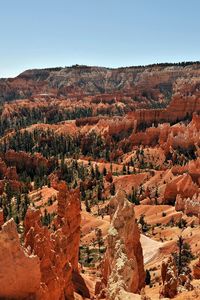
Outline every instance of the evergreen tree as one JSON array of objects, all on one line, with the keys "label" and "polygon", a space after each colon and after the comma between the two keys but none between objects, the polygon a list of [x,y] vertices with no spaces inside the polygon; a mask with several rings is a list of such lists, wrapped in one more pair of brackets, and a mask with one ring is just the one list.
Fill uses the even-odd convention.
[{"label": "evergreen tree", "polygon": [[127,173],[126,167],[123,163],[123,170],[122,171],[123,175],[126,175]]},{"label": "evergreen tree", "polygon": [[97,191],[97,196],[98,200],[102,200],[102,187],[99,185],[98,184]]},{"label": "evergreen tree", "polygon": [[111,183],[110,188],[110,193],[113,197],[115,194],[115,184],[113,183]]},{"label": "evergreen tree", "polygon": [[50,215],[47,211],[47,209],[45,209],[44,212],[44,216],[42,216],[42,222],[43,226],[49,226],[50,222],[51,222]]},{"label": "evergreen tree", "polygon": [[91,212],[91,208],[90,208],[88,199],[86,197],[85,200],[85,204],[86,210],[87,212]]},{"label": "evergreen tree", "polygon": [[106,176],[107,174],[107,170],[104,166],[103,171],[103,176]]},{"label": "evergreen tree", "polygon": [[150,272],[147,268],[146,272],[145,281],[146,285],[150,285],[151,283],[151,277]]},{"label": "evergreen tree", "polygon": [[103,244],[103,239],[102,230],[99,228],[98,227],[95,231],[97,241],[99,250],[99,254],[100,252],[100,248]]},{"label": "evergreen tree", "polygon": [[146,223],[144,214],[142,214],[139,219],[138,223],[141,225],[142,232],[144,232],[148,231],[149,227],[150,226]]},{"label": "evergreen tree", "polygon": [[80,187],[81,198],[83,201],[86,197],[86,194],[85,189],[82,183],[81,182]]},{"label": "evergreen tree", "polygon": [[179,236],[177,243],[178,248],[178,252],[176,252],[172,254],[173,256],[178,269],[178,273],[179,275],[184,272],[188,272],[187,271],[189,267],[188,266],[191,260],[195,258],[194,257],[192,253],[191,248],[189,244],[185,242],[182,236]]},{"label": "evergreen tree", "polygon": [[95,166],[95,176],[97,180],[99,180],[101,176],[101,174],[99,170],[97,163]]}]

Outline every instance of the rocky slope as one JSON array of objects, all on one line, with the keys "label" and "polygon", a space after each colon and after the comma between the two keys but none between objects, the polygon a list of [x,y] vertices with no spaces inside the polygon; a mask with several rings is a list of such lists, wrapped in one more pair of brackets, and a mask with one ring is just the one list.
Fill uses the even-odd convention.
[{"label": "rocky slope", "polygon": [[27,70],[14,79],[5,79],[0,81],[0,97],[2,100],[7,99],[11,99],[23,97],[29,97],[34,94],[49,94],[69,96],[70,95],[81,95],[108,94],[129,93],[144,100],[148,100],[153,102],[156,100],[162,102],[166,97],[170,98],[174,89],[177,90],[176,85],[176,81],[186,81],[185,86],[189,85],[191,80],[199,78],[200,73],[199,64],[189,64],[175,65],[165,64],[142,67],[131,67],[115,69],[111,69],[100,67],[76,66],[61,68],[38,70]]}]

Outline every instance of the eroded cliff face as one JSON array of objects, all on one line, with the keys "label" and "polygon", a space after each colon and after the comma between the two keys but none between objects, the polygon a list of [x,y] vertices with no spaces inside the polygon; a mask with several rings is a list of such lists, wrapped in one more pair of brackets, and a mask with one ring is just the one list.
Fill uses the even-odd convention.
[{"label": "eroded cliff face", "polygon": [[15,220],[11,219],[2,226],[0,233],[0,297],[3,299],[30,299],[35,296],[40,288],[41,273],[40,270],[40,261],[37,255],[33,254],[29,254],[27,249],[22,247],[19,239],[16,226],[14,221]]},{"label": "eroded cliff face", "polygon": [[62,233],[67,239],[66,251],[68,254],[68,259],[72,266],[74,271],[78,271],[78,256],[80,240],[80,228],[81,216],[80,212],[81,208],[80,203],[80,194],[79,189],[69,191],[67,187],[65,182],[61,182],[58,186],[58,206],[57,221],[57,225],[56,223],[58,230],[62,227]]},{"label": "eroded cliff face", "polygon": [[79,190],[75,191],[69,192],[65,183],[61,182],[58,186],[58,213],[56,221],[55,219],[54,232],[52,232],[46,227],[41,224],[39,211],[34,209],[29,209],[26,216],[25,223],[25,245],[31,249],[31,252],[36,254],[40,258],[41,281],[41,287],[37,295],[38,299],[66,299],[74,299],[73,294],[74,290],[72,280],[72,272],[78,272],[78,257],[80,237],[80,201]]},{"label": "eroded cliff face", "polygon": [[69,191],[65,182],[60,182],[57,187],[58,189],[58,209],[57,216],[53,222],[51,228],[42,225],[41,220],[41,210],[29,206],[24,223],[24,247],[21,246],[15,223],[12,219],[3,225],[3,214],[0,210],[0,227],[2,224],[2,229],[0,232],[0,297],[16,299],[22,299],[22,298],[43,300],[68,299],[74,299],[74,288],[72,276],[75,271],[78,275],[78,258],[80,238],[80,199],[79,190]]},{"label": "eroded cliff face", "polygon": [[137,110],[137,111],[130,114],[129,117],[137,120],[137,124],[138,126],[142,124],[149,125],[153,123],[157,124],[163,122],[177,122],[182,120],[190,116],[191,117],[194,112],[200,112],[200,106],[199,91],[197,96],[184,96],[180,93],[174,95],[170,104],[166,109],[154,109],[148,110],[150,109]]},{"label": "eroded cliff face", "polygon": [[[7,100],[21,98],[26,98],[38,94],[46,94],[55,96],[66,95],[79,97],[82,95],[104,95],[109,98],[110,93],[120,98],[120,92],[127,96],[132,95],[133,98],[147,104],[149,101],[162,103],[169,99],[174,92],[178,93],[184,89],[186,92],[190,93],[192,79],[193,81],[193,86],[198,87],[196,80],[200,77],[199,65],[194,63],[185,65],[158,65],[142,67],[132,67],[112,69],[101,67],[79,66],[78,65],[70,67],[38,70],[27,70],[15,78],[11,79],[2,79],[0,82],[0,99]],[[192,92],[197,91],[193,87]]]},{"label": "eroded cliff face", "polygon": [[30,154],[25,152],[26,151],[19,151],[19,152],[11,150],[8,150],[3,157],[6,163],[14,165],[18,170],[25,169],[34,168],[32,169],[41,168],[47,168],[49,163],[47,159],[43,157],[40,153],[36,153],[33,155]]},{"label": "eroded cliff face", "polygon": [[164,199],[165,203],[171,203],[171,204],[175,203],[176,197],[178,194],[184,197],[191,197],[196,193],[198,193],[199,188],[192,180],[191,176],[185,173],[185,174],[179,176],[166,185],[164,196]]},{"label": "eroded cliff face", "polygon": [[108,231],[107,244],[107,250],[104,258],[102,275],[103,277],[102,283],[105,287],[106,298],[111,300],[130,299],[127,297],[134,297],[133,293],[139,293],[144,284],[145,273],[144,272],[142,248],[140,242],[140,234],[136,223],[134,211],[134,206],[127,200],[124,192],[119,191],[115,197],[113,197],[110,203],[110,213],[111,223]]}]

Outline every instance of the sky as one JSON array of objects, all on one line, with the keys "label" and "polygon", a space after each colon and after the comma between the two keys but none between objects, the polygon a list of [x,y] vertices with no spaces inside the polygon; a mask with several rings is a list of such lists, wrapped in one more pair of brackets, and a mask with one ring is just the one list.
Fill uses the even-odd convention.
[{"label": "sky", "polygon": [[92,65],[112,67],[143,65],[160,62],[200,61],[200,19],[199,15],[200,9],[200,0],[194,0],[67,0],[0,0],[0,77],[12,77],[27,69],[62,66],[70,66],[76,64]]}]

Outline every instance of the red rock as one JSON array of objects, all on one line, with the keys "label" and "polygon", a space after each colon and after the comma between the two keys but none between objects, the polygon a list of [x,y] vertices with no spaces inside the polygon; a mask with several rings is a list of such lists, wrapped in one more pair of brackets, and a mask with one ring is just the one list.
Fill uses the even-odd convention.
[{"label": "red rock", "polygon": [[16,226],[12,218],[4,224],[0,233],[0,260],[1,264],[0,271],[0,297],[4,299],[22,299],[30,297],[35,297],[40,287],[40,281],[41,277],[40,270],[40,264],[39,259],[36,255],[28,254],[27,250],[21,246],[17,231]]},{"label": "red rock", "polygon": [[183,166],[177,165],[173,166],[171,170],[174,175],[180,175],[187,172],[191,177],[193,181],[199,185],[200,185],[199,179],[200,181],[200,160],[199,156],[196,160],[192,160],[188,162],[188,163]]},{"label": "red rock", "polygon": [[[105,104],[108,103],[112,104],[118,101],[122,98],[124,103],[137,103],[139,98],[141,103],[146,103],[149,98],[154,99],[161,103],[165,102],[166,92],[170,95],[176,93],[180,98],[179,94],[186,97],[191,97],[191,95],[198,95],[198,85],[199,67],[195,64],[185,66],[176,65],[166,66],[158,65],[142,67],[133,67],[113,69],[109,69],[100,67],[80,66],[74,66],[66,68],[61,68],[34,70],[27,70],[15,78],[9,79],[1,80],[0,85],[0,99],[4,99],[9,100],[13,98],[24,98],[30,95],[40,97],[48,100],[57,96],[62,95],[70,97],[74,99],[79,99],[84,96],[92,95],[93,105]],[[9,117],[9,111],[3,115]],[[178,107],[175,113],[179,112]],[[82,83],[80,86],[80,79]]]},{"label": "red rock", "polygon": [[182,211],[187,215],[194,215],[198,217],[199,217],[200,213],[200,194],[194,194],[193,197],[189,198],[180,197],[182,196],[178,194],[176,198],[175,209],[178,211]]},{"label": "red rock", "polygon": [[139,292],[144,285],[145,273],[144,271],[142,250],[140,242],[140,234],[135,220],[134,207],[125,197],[125,193],[121,191],[114,197],[112,199],[110,203],[110,210],[111,224],[108,233],[107,243],[108,243],[106,252],[103,264],[102,273],[103,278],[102,285],[106,286],[107,299],[123,299],[127,296]]},{"label": "red rock", "polygon": [[183,290],[184,291],[189,291],[193,290],[193,287],[190,282],[191,278],[190,274],[185,274],[182,273],[178,275],[178,273],[176,265],[173,258],[170,256],[167,261],[162,261],[161,273],[163,285],[160,291],[160,293],[161,297],[172,298],[173,298],[179,293]]},{"label": "red rock", "polygon": [[200,260],[198,260],[198,262],[193,265],[193,275],[195,279],[200,279]]},{"label": "red rock", "polygon": [[168,261],[164,261],[162,262],[161,273],[163,285],[161,292],[162,297],[173,298],[177,295],[178,291],[178,275],[176,267],[172,258],[170,257]]},{"label": "red rock", "polygon": [[80,202],[80,193],[79,189],[69,191],[67,187],[65,182],[61,182],[58,186],[58,192],[59,190],[57,201],[58,199],[58,203],[57,222],[59,227],[62,227],[62,232],[70,242],[67,246],[66,250],[68,254],[68,258],[73,267],[74,270],[78,270],[78,251],[74,251],[79,249],[80,237],[80,224],[81,220],[80,209],[81,211]]},{"label": "red rock", "polygon": [[47,227],[43,227],[40,220],[40,211],[33,209],[28,209],[25,220],[25,243],[26,247],[30,247],[31,251],[35,253],[40,258],[41,280],[41,286],[38,298],[43,300],[50,299],[64,299],[65,296],[68,299],[73,299],[73,293],[72,272],[78,272],[78,258],[80,238],[80,196],[78,190],[73,191],[69,191],[65,182],[61,182],[58,186],[59,193],[58,194],[58,214],[54,225],[56,231],[51,233]]},{"label": "red rock", "polygon": [[174,95],[172,100],[169,105],[166,109],[153,109],[149,110],[149,109],[138,110],[129,114],[129,119],[133,119],[137,120],[137,124],[138,126],[142,124],[151,125],[154,123],[165,122],[175,122],[175,121],[184,119],[187,116],[192,116],[192,114],[196,112],[200,112],[200,100],[199,98],[194,96],[194,95],[190,97],[184,97],[179,93],[178,93]]},{"label": "red rock", "polygon": [[5,161],[14,166],[16,166],[16,168],[20,170],[22,169],[24,170],[32,168],[40,168],[42,167],[47,168],[48,166],[48,160],[45,158],[39,153],[35,153],[34,155],[30,155],[30,154],[23,151],[15,152],[14,150],[10,150],[5,153]]},{"label": "red rock", "polygon": [[191,197],[196,193],[198,193],[198,187],[197,185],[193,183],[191,176],[187,174],[183,174],[185,175],[181,175],[174,179],[169,183],[167,183],[164,194],[164,203],[175,203],[176,197],[179,193],[182,197]]}]

